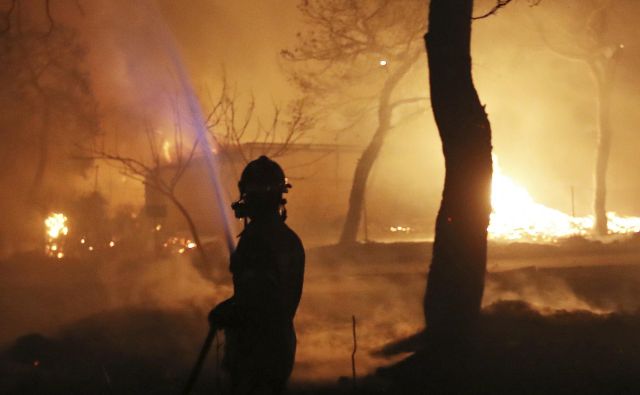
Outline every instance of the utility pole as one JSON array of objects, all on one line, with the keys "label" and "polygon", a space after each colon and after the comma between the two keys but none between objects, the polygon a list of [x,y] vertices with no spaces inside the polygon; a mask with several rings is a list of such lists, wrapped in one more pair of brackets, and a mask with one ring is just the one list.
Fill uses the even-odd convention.
[{"label": "utility pole", "polygon": [[571,198],[571,209],[572,217],[575,218],[575,211],[574,194],[574,186],[570,186]]}]

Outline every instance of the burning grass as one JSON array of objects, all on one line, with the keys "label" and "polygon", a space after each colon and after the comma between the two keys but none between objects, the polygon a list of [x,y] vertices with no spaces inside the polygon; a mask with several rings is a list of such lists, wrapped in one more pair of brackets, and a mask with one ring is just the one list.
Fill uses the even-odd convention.
[{"label": "burning grass", "polygon": [[46,237],[46,241],[45,252],[47,256],[54,257],[61,260],[64,256],[64,241],[69,232],[69,228],[67,223],[68,219],[63,213],[51,213],[44,221]]},{"label": "burning grass", "polygon": [[[497,157],[493,156],[494,171],[492,185],[491,201],[493,210],[491,216],[488,232],[491,239],[505,241],[554,242],[560,239],[572,236],[587,236],[592,233],[594,222],[593,216],[575,217],[535,202],[526,189],[519,185],[503,173]],[[640,232],[640,218],[620,216],[613,212],[607,212],[609,232],[615,235],[622,235]]]}]

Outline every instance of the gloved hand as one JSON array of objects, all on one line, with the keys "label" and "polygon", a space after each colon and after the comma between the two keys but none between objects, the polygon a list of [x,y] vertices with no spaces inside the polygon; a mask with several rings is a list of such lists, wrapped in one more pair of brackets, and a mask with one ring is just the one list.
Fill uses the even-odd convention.
[{"label": "gloved hand", "polygon": [[235,304],[233,298],[230,298],[220,303],[212,309],[208,316],[208,320],[211,327],[222,328],[229,327],[233,325],[235,320],[234,318],[236,314],[235,309]]}]

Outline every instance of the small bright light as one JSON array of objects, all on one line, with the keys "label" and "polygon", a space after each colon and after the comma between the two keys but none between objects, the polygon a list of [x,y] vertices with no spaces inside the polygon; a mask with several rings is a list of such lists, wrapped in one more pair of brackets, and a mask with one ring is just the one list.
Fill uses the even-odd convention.
[{"label": "small bright light", "polygon": [[183,254],[185,251],[185,249],[184,248],[180,248],[178,251],[179,254]]},{"label": "small bright light", "polygon": [[94,249],[94,247],[93,246],[89,246],[88,249],[89,251],[93,251]]},{"label": "small bright light", "polygon": [[393,226],[388,229],[392,232],[403,232],[407,233],[411,231],[411,228],[407,226],[408,227],[398,226]]},{"label": "small bright light", "polygon": [[620,44],[619,46],[622,50],[625,46],[624,44]]},{"label": "small bright light", "polygon": [[64,240],[68,233],[68,228],[66,224],[67,218],[63,214],[53,213],[45,221],[45,223],[47,236],[45,248],[45,252],[47,256],[59,259],[63,257],[64,244]]},{"label": "small bright light", "polygon": [[187,248],[192,249],[196,247],[196,243],[192,242],[187,243]]},{"label": "small bright light", "polygon": [[114,241],[110,241],[109,243],[109,247],[114,247],[115,246],[115,242]]},{"label": "small bright light", "polygon": [[69,230],[66,224],[67,218],[64,214],[60,213],[53,213],[45,219],[44,223],[46,227],[46,232],[50,239],[56,239],[63,235],[67,235]]},{"label": "small bright light", "polygon": [[82,238],[80,241],[81,244],[85,244],[86,241],[85,238]]},{"label": "small bright light", "polygon": [[157,224],[155,228],[156,231],[160,231],[162,228],[161,224]]},{"label": "small bright light", "polygon": [[380,66],[384,66],[383,67],[387,65],[387,61],[385,60],[380,60],[379,63]]}]

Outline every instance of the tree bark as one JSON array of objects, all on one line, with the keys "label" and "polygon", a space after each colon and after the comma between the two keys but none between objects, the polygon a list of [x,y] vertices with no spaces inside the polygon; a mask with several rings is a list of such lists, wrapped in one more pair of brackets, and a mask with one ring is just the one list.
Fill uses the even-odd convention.
[{"label": "tree bark", "polygon": [[596,76],[597,81],[598,99],[598,119],[597,138],[596,161],[594,172],[595,195],[594,196],[594,230],[597,235],[606,235],[608,232],[608,222],[606,214],[606,176],[610,151],[611,141],[611,132],[609,124],[610,92],[608,81],[606,81],[600,76]]},{"label": "tree bark", "polygon": [[490,125],[473,83],[471,69],[470,47],[472,0],[432,0],[430,5],[428,33],[424,36],[427,49],[432,109],[442,142],[446,171],[441,205],[436,221],[436,230],[431,263],[424,300],[424,312],[428,331],[432,333],[453,334],[468,330],[479,315],[483,292],[486,267],[487,231],[491,209],[490,197],[492,169]]},{"label": "tree bark", "polygon": [[341,244],[348,244],[356,242],[359,227],[361,220],[367,183],[372,168],[378,156],[388,132],[392,129],[392,118],[394,106],[392,102],[392,95],[395,88],[403,77],[417,60],[421,52],[417,51],[412,54],[408,54],[406,59],[392,73],[385,82],[380,94],[378,106],[378,125],[373,137],[359,159],[355,170],[349,198],[349,205],[339,242]]},{"label": "tree bark", "polygon": [[606,177],[610,153],[612,134],[610,123],[611,96],[613,83],[621,47],[617,47],[608,57],[606,53],[599,57],[598,61],[591,61],[589,64],[596,84],[598,100],[597,109],[598,118],[597,135],[596,162],[594,172],[594,182],[595,186],[594,201],[594,232],[600,236],[608,234],[608,222],[606,214],[606,196],[607,192],[606,183]]}]

